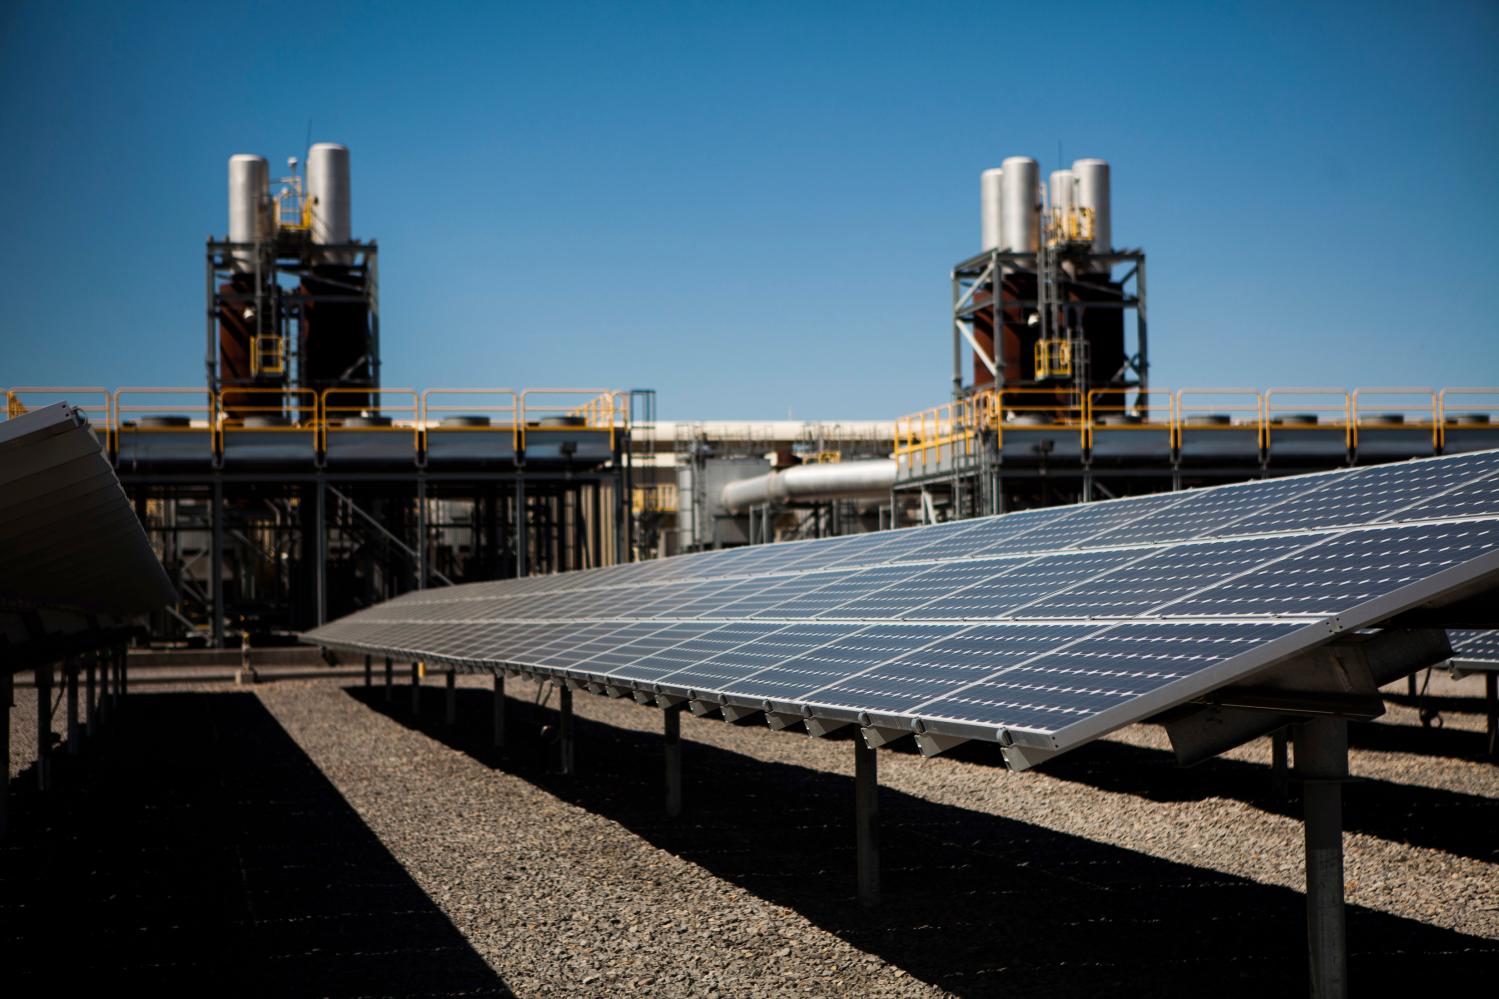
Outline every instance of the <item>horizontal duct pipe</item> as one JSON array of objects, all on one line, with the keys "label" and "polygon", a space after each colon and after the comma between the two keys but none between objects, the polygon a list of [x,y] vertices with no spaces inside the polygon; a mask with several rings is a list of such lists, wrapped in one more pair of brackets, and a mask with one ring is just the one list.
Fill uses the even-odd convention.
[{"label": "horizontal duct pipe", "polygon": [[881,459],[801,465],[726,484],[721,493],[721,504],[731,513],[740,513],[752,507],[769,503],[815,502],[848,499],[880,499],[888,497],[896,479],[896,462],[892,459]]}]

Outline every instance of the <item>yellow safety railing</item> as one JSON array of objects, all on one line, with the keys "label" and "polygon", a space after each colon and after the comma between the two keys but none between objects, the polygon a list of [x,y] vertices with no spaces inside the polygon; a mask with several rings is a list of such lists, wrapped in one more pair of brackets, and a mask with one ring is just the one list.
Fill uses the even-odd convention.
[{"label": "yellow safety railing", "polygon": [[[346,388],[330,387],[321,392],[318,424],[321,431],[321,450],[326,452],[329,434],[385,434],[398,433],[411,434],[414,452],[420,452],[422,441],[421,398],[416,390],[401,388]],[[350,418],[390,417],[390,425],[349,425]]]},{"label": "yellow safety railing", "polygon": [[1017,419],[1024,421],[1024,426],[1028,429],[1073,430],[1078,433],[1080,443],[1085,443],[1085,406],[1070,406],[1063,400],[1067,393],[1065,389],[1057,390],[1046,388],[1004,387],[994,393],[992,418],[998,437],[998,443],[1002,446],[1006,426],[1014,426]]},{"label": "yellow safety railing", "polygon": [[987,406],[990,393],[983,393],[969,398],[957,400],[897,419],[895,427],[894,451],[898,459],[903,456],[923,467],[940,459],[933,452],[943,447],[953,446],[955,455],[960,444],[965,457],[973,454],[973,442],[980,424],[980,411]]},{"label": "yellow safety railing", "polygon": [[[216,415],[217,445],[219,453],[223,452],[226,435],[230,433],[313,433],[314,450],[320,442],[319,398],[315,390],[289,387],[234,387],[221,390],[216,401]],[[285,424],[247,425],[247,421],[258,417],[285,418]]]},{"label": "yellow safety railing", "polygon": [[1353,447],[1352,394],[1343,388],[1312,388],[1273,388],[1264,393],[1264,412],[1266,447],[1271,446],[1275,434],[1310,429],[1312,424],[1299,424],[1293,418],[1300,413],[1316,417],[1316,429],[1341,429],[1344,433],[1346,446]]},{"label": "yellow safety railing", "polygon": [[1441,433],[1440,444],[1445,447],[1448,428],[1460,426],[1471,420],[1482,420],[1499,427],[1499,387],[1455,387],[1441,390],[1438,394],[1438,421]]},{"label": "yellow safety railing", "polygon": [[1180,448],[1184,431],[1243,431],[1247,426],[1254,429],[1258,445],[1263,448],[1266,443],[1264,398],[1258,390],[1250,388],[1226,387],[1183,388],[1177,391],[1175,402],[1176,444]]},{"label": "yellow safety railing", "polygon": [[662,484],[638,486],[634,487],[632,498],[632,511],[638,515],[648,509],[663,513],[673,513],[677,512],[678,494],[676,483],[663,483]]},{"label": "yellow safety railing", "polygon": [[286,339],[278,335],[257,335],[252,337],[250,355],[252,376],[257,377],[264,375],[279,375],[285,373],[286,361]]},{"label": "yellow safety railing", "polygon": [[1041,339],[1036,342],[1034,350],[1035,375],[1037,379],[1070,376],[1073,370],[1072,343],[1065,339]]},{"label": "yellow safety railing", "polygon": [[568,417],[581,418],[583,428],[609,431],[611,450],[615,442],[615,429],[623,423],[616,420],[619,396],[627,403],[627,394],[615,392],[605,389],[537,388],[524,390],[520,393],[521,427],[520,445],[524,447],[527,434],[563,431],[576,428],[543,426],[542,421],[550,417]]},{"label": "yellow safety railing", "polygon": [[109,442],[113,428],[112,398],[108,389],[96,386],[78,387],[74,386],[52,387],[23,386],[10,389],[5,393],[7,419],[19,416],[33,409],[65,401],[74,408],[85,413],[105,442]]},{"label": "yellow safety railing", "polygon": [[1439,395],[1430,388],[1375,387],[1355,389],[1351,394],[1352,442],[1357,447],[1359,430],[1364,427],[1402,428],[1429,431],[1434,451],[1441,446],[1441,417]]},{"label": "yellow safety railing", "polygon": [[[508,430],[512,436],[512,447],[519,451],[521,444],[521,413],[518,392],[508,388],[458,388],[454,389],[426,389],[421,394],[421,421],[423,434],[428,436],[435,428],[439,433]],[[491,426],[440,426],[444,417],[469,415],[489,417]]]},{"label": "yellow safety railing", "polygon": [[1175,397],[1169,390],[1127,390],[1119,388],[1098,388],[1089,391],[1084,416],[1084,444],[1091,449],[1095,431],[1100,428],[1110,431],[1166,431],[1170,448],[1177,445],[1177,427]]},{"label": "yellow safety railing", "polygon": [[[216,447],[216,400],[201,387],[123,387],[113,392],[114,428],[114,450],[119,451],[121,436],[126,433],[166,433],[199,432],[209,435],[210,448]],[[153,417],[169,417],[184,416],[190,421],[187,427],[145,426],[143,420]]]}]

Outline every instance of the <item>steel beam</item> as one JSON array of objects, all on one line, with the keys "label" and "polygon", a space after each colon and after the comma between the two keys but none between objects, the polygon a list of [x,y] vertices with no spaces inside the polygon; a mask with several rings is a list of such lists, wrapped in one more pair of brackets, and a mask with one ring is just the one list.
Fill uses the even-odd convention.
[{"label": "steel beam", "polygon": [[1311,992],[1313,999],[1345,999],[1347,992],[1343,841],[1341,788],[1348,775],[1347,722],[1340,718],[1317,718],[1298,724],[1295,730],[1296,775],[1303,783],[1305,824],[1307,925]]},{"label": "steel beam", "polygon": [[564,683],[559,685],[559,772],[565,775],[571,775],[574,771],[574,728],[572,694],[572,689]]},{"label": "steel beam", "polygon": [[682,769],[682,757],[680,728],[681,704],[666,707],[664,711],[665,800],[667,817],[676,818],[681,815],[683,804]]},{"label": "steel beam", "polygon": [[862,738],[852,740],[855,759],[855,818],[857,885],[857,899],[862,906],[869,907],[877,905],[880,899],[878,833],[878,788],[876,751],[868,746]]},{"label": "steel beam", "polygon": [[48,791],[51,785],[50,772],[51,714],[51,686],[53,667],[51,663],[35,666],[34,678],[37,700],[37,722],[36,771],[38,791]]},{"label": "steel beam", "polygon": [[505,747],[506,725],[505,676],[498,672],[494,675],[493,688],[493,716],[492,739],[493,746],[496,750],[503,751]]}]

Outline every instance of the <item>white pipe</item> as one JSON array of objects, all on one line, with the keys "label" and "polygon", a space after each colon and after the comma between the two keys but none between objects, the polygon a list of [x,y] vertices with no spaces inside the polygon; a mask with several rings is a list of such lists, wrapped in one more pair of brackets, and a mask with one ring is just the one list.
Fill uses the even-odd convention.
[{"label": "white pipe", "polygon": [[896,479],[896,462],[892,459],[878,459],[793,466],[788,469],[726,484],[721,492],[721,504],[731,513],[739,513],[751,507],[767,503],[808,502],[848,499],[888,498]]}]

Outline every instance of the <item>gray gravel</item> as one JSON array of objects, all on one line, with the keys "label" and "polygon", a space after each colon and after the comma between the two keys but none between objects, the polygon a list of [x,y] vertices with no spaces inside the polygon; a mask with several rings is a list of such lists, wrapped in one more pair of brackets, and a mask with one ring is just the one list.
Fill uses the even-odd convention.
[{"label": "gray gravel", "polygon": [[[1269,980],[1300,981],[1301,828],[1298,805],[1269,793],[1265,740],[1188,771],[1169,766],[1161,730],[1135,726],[1042,771],[1010,775],[979,749],[928,760],[906,751],[880,753],[887,905],[865,914],[851,901],[850,744],[683,716],[690,812],[676,824],[659,815],[659,711],[579,694],[579,775],[565,779],[549,772],[533,684],[511,681],[514,753],[497,768],[486,750],[488,678],[461,679],[462,719],[456,735],[441,725],[441,692],[429,681],[423,718],[410,725],[405,687],[388,709],[380,696],[330,680],[265,683],[251,693],[505,987],[521,995],[976,995],[1022,987],[1057,993],[1124,986],[1142,975],[1163,993],[1199,991],[1197,976],[1212,971],[1217,992],[1249,991]],[[1420,975],[1458,960],[1492,973],[1499,965],[1499,864],[1493,835],[1499,815],[1499,768],[1474,756],[1482,716],[1448,710],[1441,730],[1423,730],[1414,709],[1396,704],[1382,721],[1354,732],[1346,843],[1354,973],[1382,983],[1403,969]],[[11,714],[13,775],[34,753],[34,693],[23,689]],[[1469,711],[1482,682],[1438,679],[1431,692]],[[136,688],[133,698],[182,689],[228,692],[221,686]]]}]

